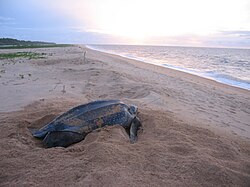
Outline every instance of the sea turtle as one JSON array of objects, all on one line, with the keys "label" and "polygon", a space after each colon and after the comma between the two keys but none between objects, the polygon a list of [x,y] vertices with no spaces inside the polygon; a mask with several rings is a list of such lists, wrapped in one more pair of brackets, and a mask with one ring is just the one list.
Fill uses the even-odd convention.
[{"label": "sea turtle", "polygon": [[38,130],[31,130],[32,135],[37,138],[43,139],[43,143],[47,148],[60,146],[61,147],[66,147],[74,143],[76,143],[84,139],[86,135],[96,129],[109,125],[120,125],[126,129],[130,137],[131,144],[137,141],[137,132],[141,125],[139,118],[137,117],[138,109],[135,105],[128,106],[119,100],[98,100],[100,101],[95,101],[75,107],[71,109],[65,113],[59,116],[45,126]]}]

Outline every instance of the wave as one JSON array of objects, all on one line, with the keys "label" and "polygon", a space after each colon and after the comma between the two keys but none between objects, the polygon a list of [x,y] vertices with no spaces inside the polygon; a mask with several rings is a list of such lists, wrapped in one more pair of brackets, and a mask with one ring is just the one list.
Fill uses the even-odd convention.
[{"label": "wave", "polygon": [[212,79],[218,82],[233,86],[245,89],[250,90],[250,81],[243,80],[236,77],[220,73],[216,72],[209,71],[211,72],[207,72],[203,74],[204,77]]}]

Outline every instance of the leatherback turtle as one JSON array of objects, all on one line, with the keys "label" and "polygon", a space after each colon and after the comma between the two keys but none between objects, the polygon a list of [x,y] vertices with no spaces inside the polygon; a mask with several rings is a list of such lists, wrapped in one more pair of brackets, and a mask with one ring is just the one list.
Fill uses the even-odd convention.
[{"label": "leatherback turtle", "polygon": [[43,139],[43,143],[47,148],[60,146],[61,147],[66,147],[74,143],[79,142],[84,139],[86,135],[96,129],[109,125],[120,125],[126,129],[130,137],[131,144],[137,141],[137,132],[141,125],[139,118],[137,117],[138,109],[135,105],[128,106],[119,100],[100,100],[78,106],[73,108],[59,116],[45,126],[38,130],[31,130],[32,135],[36,138]]}]

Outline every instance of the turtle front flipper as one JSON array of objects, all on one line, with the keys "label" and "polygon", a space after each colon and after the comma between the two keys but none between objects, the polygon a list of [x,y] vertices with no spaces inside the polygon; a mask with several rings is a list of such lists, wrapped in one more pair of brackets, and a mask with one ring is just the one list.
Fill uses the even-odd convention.
[{"label": "turtle front flipper", "polygon": [[136,142],[138,138],[137,136],[137,132],[141,126],[141,122],[140,122],[139,118],[135,117],[132,122],[130,128],[130,141],[131,143],[135,143]]},{"label": "turtle front flipper", "polygon": [[85,137],[86,135],[81,134],[76,132],[68,131],[50,131],[43,140],[43,144],[48,148],[55,147],[67,147],[72,144],[82,141]]},{"label": "turtle front flipper", "polygon": [[39,130],[35,129],[29,129],[33,136],[36,138],[42,139],[47,135],[48,131]]}]

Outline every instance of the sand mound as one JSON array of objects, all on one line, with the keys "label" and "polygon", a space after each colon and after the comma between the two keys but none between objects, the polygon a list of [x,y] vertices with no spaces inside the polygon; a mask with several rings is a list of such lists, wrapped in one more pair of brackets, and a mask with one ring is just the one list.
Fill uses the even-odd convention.
[{"label": "sand mound", "polygon": [[[107,127],[89,134],[83,141],[66,148],[58,148],[44,149],[41,145],[41,141],[32,137],[28,128],[33,127],[41,127],[51,120],[57,115],[61,113],[63,108],[69,108],[74,104],[69,102],[41,101],[28,106],[24,110],[17,112],[13,112],[7,115],[2,114],[0,151],[1,163],[1,175],[0,186],[49,186],[53,185],[66,186],[170,186],[248,186],[250,183],[250,163],[249,159],[250,151],[250,144],[221,137],[208,130],[175,121],[171,114],[152,110],[141,110],[140,117],[143,124],[143,131],[139,133],[139,139],[137,144],[130,144],[126,131],[120,126]],[[34,113],[34,108],[38,109]],[[61,106],[60,111],[58,106]]]}]

